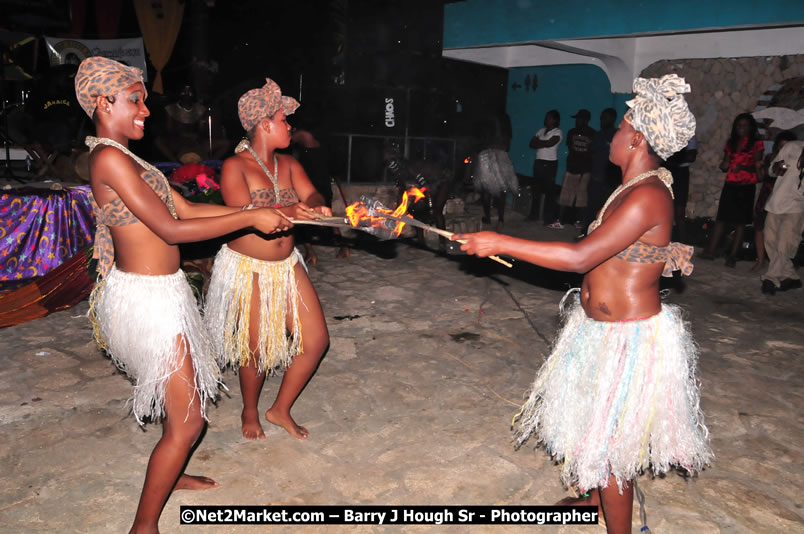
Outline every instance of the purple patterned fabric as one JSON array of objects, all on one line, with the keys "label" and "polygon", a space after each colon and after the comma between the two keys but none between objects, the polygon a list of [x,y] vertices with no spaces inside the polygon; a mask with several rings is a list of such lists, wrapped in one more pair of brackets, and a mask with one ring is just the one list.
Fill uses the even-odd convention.
[{"label": "purple patterned fabric", "polygon": [[58,266],[91,243],[94,235],[95,220],[91,210],[89,184],[57,191],[28,188],[0,193],[0,284],[30,279],[43,275]]}]

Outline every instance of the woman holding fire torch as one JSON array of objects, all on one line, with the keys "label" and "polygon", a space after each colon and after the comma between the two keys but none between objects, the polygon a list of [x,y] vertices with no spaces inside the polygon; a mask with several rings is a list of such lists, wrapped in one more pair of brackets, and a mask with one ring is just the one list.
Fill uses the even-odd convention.
[{"label": "woman holding fire torch", "polygon": [[587,499],[566,499],[559,504],[597,504],[605,518],[609,532],[631,532],[634,478],[647,469],[660,474],[677,465],[694,474],[711,460],[708,435],[699,406],[699,393],[695,373],[697,353],[680,308],[660,302],[659,278],[678,270],[690,274],[692,247],[669,242],[673,223],[672,176],[658,163],[684,147],[695,130],[695,120],[682,96],[690,87],[674,74],[657,79],[637,78],[634,82],[635,97],[610,146],[610,160],[622,169],[623,183],[610,197],[591,226],[589,236],[577,243],[534,242],[489,232],[453,236],[468,241],[460,248],[475,255],[507,254],[547,268],[585,273],[582,287],[567,294],[562,326],[550,355],[538,373],[517,422],[518,447],[533,435],[562,466],[562,481],[589,495]]},{"label": "woman holding fire torch", "polygon": [[[238,369],[243,405],[241,417],[243,436],[250,440],[265,439],[258,411],[258,401],[266,375],[281,370],[285,372],[276,400],[264,415],[268,421],[282,427],[295,438],[306,439],[309,431],[292,420],[290,409],[314,371],[329,342],[328,330],[317,294],[308,276],[301,256],[295,248],[292,234],[286,233],[275,236],[252,232],[242,234],[222,247],[216,257],[206,301],[205,319],[212,337],[216,354],[222,364],[230,364]],[[291,156],[275,152],[290,145],[292,132],[286,118],[300,106],[295,99],[282,95],[278,85],[268,78],[263,87],[247,91],[238,101],[238,114],[247,136],[235,150],[236,154],[225,161],[222,169],[221,186],[224,201],[229,206],[240,206],[244,209],[254,206],[273,207],[291,219],[314,219],[316,214],[331,215],[323,196],[316,191],[299,162]]]},{"label": "woman holding fire torch", "polygon": [[242,213],[239,209],[189,202],[171,189],[163,173],[128,150],[129,141],[143,138],[148,111],[141,70],[100,56],[85,58],[75,76],[76,99],[95,125],[98,137],[88,137],[93,208],[97,223],[93,254],[98,260],[98,282],[90,298],[90,315],[97,341],[134,383],[131,408],[138,422],[162,420],[163,433],[151,454],[139,503],[131,533],[158,532],[158,519],[173,489],[206,489],[218,486],[212,479],[184,474],[188,458],[206,423],[206,402],[218,396],[219,376],[193,292],[179,266],[179,243],[205,240],[250,227],[266,233],[287,230],[292,224],[273,208]]}]

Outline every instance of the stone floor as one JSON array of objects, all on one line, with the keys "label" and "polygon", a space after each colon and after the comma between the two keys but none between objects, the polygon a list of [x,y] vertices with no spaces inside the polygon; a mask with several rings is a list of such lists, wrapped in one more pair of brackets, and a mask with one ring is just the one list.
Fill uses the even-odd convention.
[{"label": "stone floor", "polygon": [[[209,412],[211,423],[187,470],[214,477],[222,486],[206,492],[178,492],[167,503],[160,525],[163,532],[254,532],[256,527],[178,527],[180,504],[375,504],[500,505],[549,504],[566,495],[548,455],[526,446],[514,452],[508,425],[546,352],[556,325],[557,303],[573,278],[518,263],[510,270],[484,259],[440,256],[401,242],[376,250],[354,250],[349,260],[336,260],[332,248],[319,247],[319,264],[311,269],[329,324],[332,346],[294,408],[294,416],[312,432],[308,442],[297,441],[276,427],[267,428],[267,440],[249,443],[240,436],[238,379],[228,371],[224,377],[230,390]],[[801,290],[771,297],[760,294],[759,281],[745,261],[729,270],[720,262],[699,261],[683,292],[673,291],[669,298],[687,311],[700,349],[702,403],[716,458],[698,478],[686,479],[674,473],[658,479],[640,478],[652,533],[804,532],[804,453],[803,380],[804,319]],[[157,425],[140,428],[126,410],[131,385],[92,344],[84,302],[76,308],[0,332],[0,489],[0,533],[124,532],[132,521],[149,453],[161,432]],[[469,527],[282,527],[282,531],[305,532],[532,532],[534,527],[483,526]],[[571,240],[573,230],[556,231],[528,224],[512,213],[505,231],[526,237]],[[538,532],[602,532],[602,527],[541,527]],[[266,408],[276,393],[279,379],[267,381],[261,407]],[[641,527],[635,506],[634,532]]]}]

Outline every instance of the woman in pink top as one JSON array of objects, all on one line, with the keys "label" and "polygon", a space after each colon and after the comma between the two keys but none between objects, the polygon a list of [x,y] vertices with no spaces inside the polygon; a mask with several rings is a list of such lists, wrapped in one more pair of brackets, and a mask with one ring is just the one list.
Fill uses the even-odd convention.
[{"label": "woman in pink top", "polygon": [[719,168],[728,174],[721,195],[714,229],[709,245],[700,258],[707,259],[714,259],[715,251],[723,234],[726,224],[736,225],[735,234],[725,265],[733,268],[736,264],[736,253],[743,239],[745,225],[752,223],[754,200],[757,181],[763,176],[763,161],[764,145],[759,136],[757,124],[751,113],[744,113],[737,116],[734,120],[730,137],[724,149],[724,156]]}]

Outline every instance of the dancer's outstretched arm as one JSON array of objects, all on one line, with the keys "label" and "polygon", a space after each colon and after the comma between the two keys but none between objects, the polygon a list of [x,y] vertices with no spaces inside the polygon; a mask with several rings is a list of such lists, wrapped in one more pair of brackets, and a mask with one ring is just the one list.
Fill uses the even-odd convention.
[{"label": "dancer's outstretched arm", "polygon": [[200,241],[217,237],[245,228],[253,227],[264,233],[271,233],[288,229],[293,225],[283,215],[272,209],[237,211],[212,217],[188,219],[174,219],[164,203],[154,191],[141,179],[138,168],[130,157],[113,147],[104,147],[93,157],[91,171],[93,178],[93,185],[97,187],[104,186],[113,190],[129,210],[152,231],[168,244],[175,244]]},{"label": "dancer's outstretched arm", "polygon": [[[576,243],[531,241],[491,232],[454,235],[451,240],[467,240],[460,248],[469,253],[483,257],[504,254],[550,269],[583,273],[587,272],[626,248],[661,223],[667,215],[661,213],[663,209],[669,209],[673,206],[666,202],[667,190],[663,184],[646,184],[623,194],[623,201],[599,227],[586,238]],[[653,208],[661,205],[661,209]]]}]

